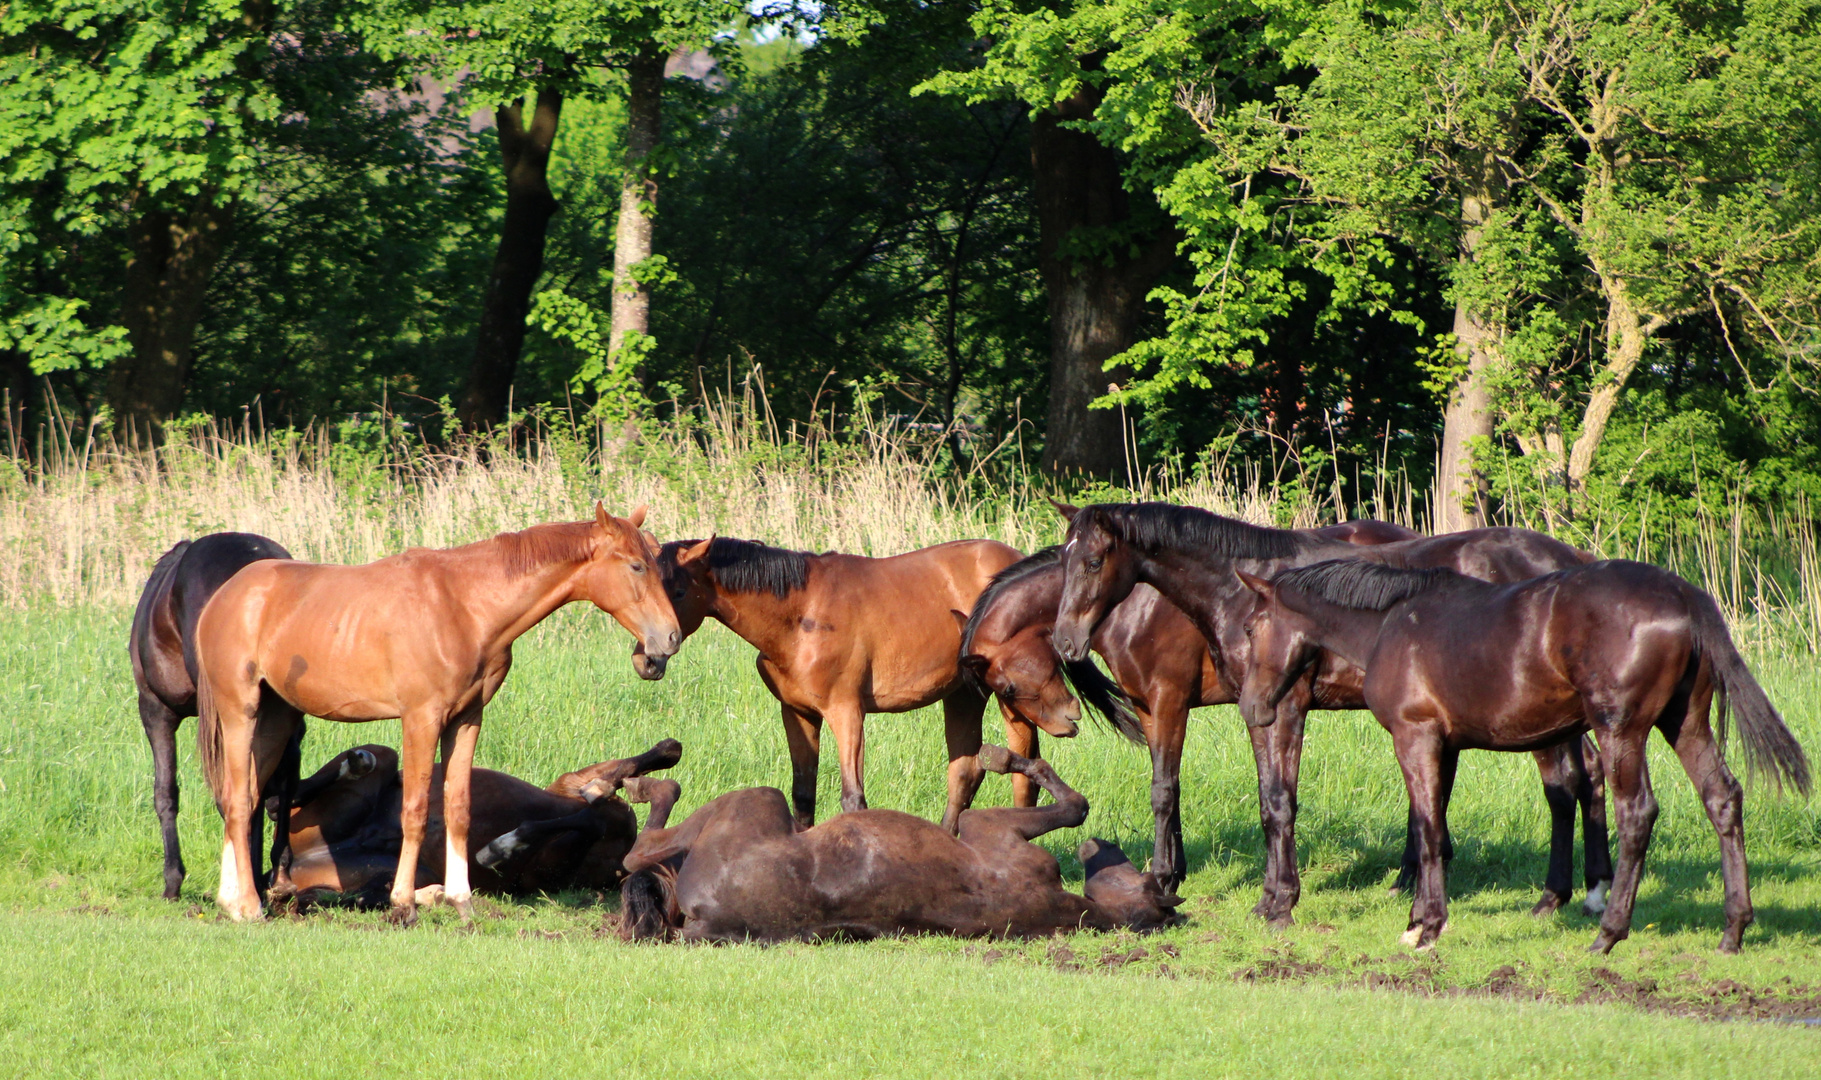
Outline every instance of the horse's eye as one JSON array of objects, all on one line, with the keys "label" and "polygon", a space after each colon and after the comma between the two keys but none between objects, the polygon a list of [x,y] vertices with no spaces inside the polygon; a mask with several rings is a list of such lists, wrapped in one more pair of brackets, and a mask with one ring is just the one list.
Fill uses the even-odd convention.
[{"label": "horse's eye", "polygon": [[1103,559],[1097,556],[1087,559],[1085,565],[1087,570],[1091,572],[1097,572],[1102,568]]},{"label": "horse's eye", "polygon": [[643,574],[647,571],[644,563],[640,562],[634,562],[630,564],[630,568],[633,573]]},{"label": "horse's eye", "polygon": [[1003,691],[1003,696],[1010,698],[1015,698],[1018,692],[1015,684],[1007,682]]}]

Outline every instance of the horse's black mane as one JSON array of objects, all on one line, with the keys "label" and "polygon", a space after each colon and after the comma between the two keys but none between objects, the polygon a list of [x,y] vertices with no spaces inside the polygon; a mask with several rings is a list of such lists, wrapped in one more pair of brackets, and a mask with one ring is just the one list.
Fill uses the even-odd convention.
[{"label": "horse's black mane", "polygon": [[1451,582],[1465,579],[1449,569],[1405,569],[1367,561],[1342,559],[1326,561],[1284,571],[1272,579],[1278,587],[1291,587],[1339,606],[1355,610],[1383,611],[1403,600]]},{"label": "horse's black mane", "polygon": [[[717,584],[730,592],[770,592],[780,598],[805,587],[810,553],[774,547],[750,540],[716,537],[711,544],[708,559]],[[700,541],[681,541],[677,547],[686,547]]]},{"label": "horse's black mane", "polygon": [[978,597],[966,622],[961,639],[961,655],[968,655],[972,650],[972,642],[980,624],[1000,596],[1021,580],[1058,564],[1062,558],[1060,545],[1054,545],[1044,548],[1002,569],[994,575]]},{"label": "horse's black mane", "polygon": [[1158,502],[1092,504],[1079,512],[1092,515],[1108,532],[1137,547],[1153,552],[1161,547],[1179,548],[1230,559],[1271,559],[1292,557],[1304,550],[1306,540],[1294,531],[1264,527],[1217,515],[1198,508]]}]

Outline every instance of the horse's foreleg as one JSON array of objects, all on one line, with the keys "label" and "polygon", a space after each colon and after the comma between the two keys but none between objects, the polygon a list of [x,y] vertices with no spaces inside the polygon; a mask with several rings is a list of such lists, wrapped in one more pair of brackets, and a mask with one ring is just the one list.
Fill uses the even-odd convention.
[{"label": "horse's foreleg", "polygon": [[984,811],[969,816],[969,829],[1001,829],[1008,824],[1017,835],[1028,841],[1058,829],[1079,827],[1085,820],[1090,809],[1086,799],[1059,778],[1050,764],[1040,759],[1029,759],[998,747],[983,747],[979,757],[983,768],[995,772],[1026,776],[1050,794],[1054,802],[1048,806]]},{"label": "horse's foreleg", "polygon": [[864,712],[856,701],[841,703],[825,713],[825,720],[831,728],[837,743],[840,771],[842,812],[855,812],[867,808],[864,791]]},{"label": "horse's foreleg", "polygon": [[138,696],[142,723],[152,754],[154,774],[154,808],[160,825],[164,855],[164,898],[173,900],[179,897],[186,870],[181,854],[176,822],[179,806],[179,784],[177,776],[175,738],[181,719],[164,701],[142,688]]},{"label": "horse's foreleg", "polygon": [[445,845],[444,889],[447,902],[456,909],[464,922],[472,920],[473,909],[469,879],[468,847],[467,840],[471,817],[471,771],[480,728],[480,715],[477,709],[453,719],[443,732],[442,741],[445,768],[444,791],[444,823]]},{"label": "horse's foreleg", "polygon": [[1266,862],[1263,895],[1254,912],[1276,926],[1293,922],[1293,910],[1300,897],[1300,874],[1297,866],[1295,835],[1300,764],[1307,697],[1306,682],[1280,702],[1274,723],[1264,728],[1248,728],[1259,770],[1260,813],[1266,841]]},{"label": "horse's foreleg", "polygon": [[792,803],[797,828],[802,831],[814,825],[822,722],[821,717],[806,714],[781,701],[780,706],[792,767]]},{"label": "horse's foreleg", "polygon": [[1450,758],[1459,756],[1444,745],[1439,733],[1427,725],[1400,723],[1393,726],[1394,742],[1416,825],[1420,868],[1415,887],[1410,920],[1401,942],[1419,949],[1431,948],[1443,929],[1447,918],[1444,861]]},{"label": "horse's foreleg", "polygon": [[[390,896],[391,906],[389,917],[395,923],[408,927],[416,923],[415,877],[427,823],[430,785],[435,753],[446,715],[440,711],[419,710],[403,718],[399,776],[401,791],[400,827],[402,836],[397,867]],[[445,879],[450,868],[445,866]]]},{"label": "horse's foreleg", "polygon": [[1141,712],[1152,764],[1151,802],[1154,819],[1154,846],[1150,870],[1167,892],[1174,892],[1186,876],[1186,855],[1182,839],[1180,767],[1189,711],[1187,701],[1179,694],[1166,694],[1153,699]]},{"label": "horse's foreleg", "polygon": [[1595,917],[1604,911],[1614,872],[1608,832],[1605,781],[1599,754],[1587,735],[1572,743],[1573,759],[1579,767],[1576,795],[1582,816],[1584,881],[1587,889],[1582,911]]},{"label": "horse's foreleg", "polygon": [[[987,700],[971,689],[962,686],[943,700],[945,736],[949,758],[947,773],[948,799],[941,825],[952,833],[957,831],[959,815],[970,806],[984,777],[976,756],[982,743],[982,716]],[[1008,712],[1005,723],[1009,739],[1018,724]]]},{"label": "horse's foreleg", "polygon": [[[1726,923],[1719,951],[1730,954],[1739,951],[1743,933],[1754,920],[1742,832],[1743,806],[1741,785],[1729,771],[1714,741],[1709,720],[1712,686],[1702,685],[1694,693],[1685,717],[1673,734],[1672,743],[1687,774],[1701,795],[1704,807],[1719,839]],[[1672,736],[1671,725],[1663,725],[1665,737]]]},{"label": "horse's foreleg", "polygon": [[1534,755],[1551,819],[1549,859],[1543,895],[1532,908],[1532,915],[1541,917],[1553,914],[1569,899],[1572,887],[1572,852],[1576,806],[1576,767],[1571,758],[1571,741],[1537,750]]},{"label": "horse's foreleg", "polygon": [[[1040,735],[1035,725],[1024,720],[1002,702],[997,701],[1001,713],[1005,736],[1005,747],[1013,753],[1026,758],[1040,757]],[[1011,774],[1012,806],[1020,808],[1029,808],[1037,805],[1040,788],[1024,774],[1015,772]],[[974,753],[978,752],[980,740],[974,739]],[[956,748],[951,746],[951,756]],[[975,768],[979,767],[976,757]]]},{"label": "horse's foreleg", "polygon": [[218,710],[216,750],[219,754],[218,804],[224,819],[224,839],[220,879],[215,899],[226,915],[234,921],[254,921],[262,918],[252,852],[249,845],[256,821],[258,788],[254,744],[257,704],[223,700]]},{"label": "horse's foreleg", "polygon": [[1658,809],[1649,780],[1645,755],[1647,728],[1641,731],[1604,729],[1600,737],[1604,761],[1612,787],[1619,846],[1618,861],[1608,901],[1592,951],[1604,953],[1628,936],[1644,861]]}]

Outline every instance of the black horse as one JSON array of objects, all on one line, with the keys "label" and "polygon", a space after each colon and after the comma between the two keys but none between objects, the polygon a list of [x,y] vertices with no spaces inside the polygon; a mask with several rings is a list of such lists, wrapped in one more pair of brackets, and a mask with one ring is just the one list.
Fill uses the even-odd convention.
[{"label": "black horse", "polygon": [[1699,793],[1720,843],[1726,924],[1720,951],[1734,953],[1753,919],[1743,842],[1742,789],[1725,764],[1710,723],[1710,705],[1717,691],[1738,720],[1748,763],[1807,794],[1811,777],[1805,754],[1738,653],[1713,598],[1675,575],[1647,564],[1617,560],[1578,566],[1516,584],[1493,585],[1441,569],[1400,569],[1350,559],[1282,571],[1270,580],[1239,574],[1262,601],[1246,627],[1253,648],[1240,706],[1250,717],[1268,714],[1309,665],[1328,652],[1363,670],[1364,701],[1392,737],[1421,836],[1421,869],[1405,943],[1427,948],[1443,930],[1447,917],[1442,859],[1452,762],[1462,748],[1525,751],[1594,731],[1612,790],[1619,837],[1618,866],[1593,951],[1604,953],[1626,937],[1657,809],[1648,774],[1645,744],[1653,727],[1663,733]]},{"label": "black horse", "polygon": [[[225,532],[177,543],[157,561],[139,599],[130,631],[129,649],[143,727],[152,751],[154,770],[154,806],[160,822],[164,849],[164,898],[177,899],[186,873],[176,829],[179,796],[174,738],[183,718],[197,716],[195,627],[204,606],[213,594],[242,568],[259,560],[292,558],[277,542],[254,534]],[[288,820],[289,804],[299,774],[303,719],[291,709],[294,725],[287,749],[263,796],[277,796],[277,820]],[[272,882],[283,888],[287,847],[284,829],[276,829],[274,838]],[[257,864],[263,829],[256,819],[251,841]],[[279,701],[274,708],[289,709]]]},{"label": "black horse", "polygon": [[[1592,556],[1550,537],[1523,529],[1490,528],[1367,546],[1313,533],[1260,527],[1195,508],[1158,503],[1057,507],[1072,522],[1063,548],[1064,580],[1052,642],[1065,661],[1084,658],[1099,624],[1142,583],[1150,585],[1190,618],[1206,639],[1221,682],[1231,689],[1243,685],[1251,654],[1245,626],[1256,599],[1234,574],[1239,569],[1265,578],[1287,568],[1330,559],[1357,559],[1410,567],[1441,566],[1485,581],[1514,582],[1590,561]],[[1260,814],[1267,844],[1263,894],[1254,912],[1273,923],[1288,923],[1301,891],[1293,838],[1304,723],[1307,710],[1360,708],[1359,672],[1342,665],[1317,665],[1285,695],[1273,713],[1246,716],[1259,776]],[[1533,746],[1552,814],[1551,857],[1545,892],[1535,909],[1539,915],[1556,910],[1570,895],[1573,813],[1578,802],[1584,816],[1584,846],[1589,912],[1596,912],[1611,872],[1602,792],[1585,765],[1578,735],[1559,746]],[[1414,844],[1406,844],[1406,872],[1413,878],[1417,860]]]}]

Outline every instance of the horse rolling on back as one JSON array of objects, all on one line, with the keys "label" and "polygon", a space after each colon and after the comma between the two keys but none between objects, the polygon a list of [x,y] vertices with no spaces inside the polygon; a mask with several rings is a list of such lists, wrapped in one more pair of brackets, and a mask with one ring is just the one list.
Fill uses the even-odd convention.
[{"label": "horse rolling on back", "polygon": [[[552,893],[567,889],[615,889],[623,876],[622,860],[637,838],[638,823],[629,806],[614,794],[625,780],[676,765],[682,746],[667,738],[637,757],[606,761],[562,775],[543,789],[505,773],[477,768],[472,773],[470,841],[475,847],[470,883],[475,892],[518,894]],[[396,752],[385,746],[365,745],[338,754],[299,785],[289,831],[294,857],[292,875],[301,899],[350,894],[366,907],[385,902],[397,870],[401,842],[402,793]],[[426,842],[415,876],[420,904],[443,892],[445,869],[439,838],[444,828],[437,769],[433,776]]]},{"label": "horse rolling on back", "polygon": [[[154,771],[154,808],[160,823],[164,854],[164,898],[177,899],[186,874],[176,827],[179,800],[175,738],[182,719],[197,715],[196,625],[204,606],[220,587],[244,567],[259,560],[292,558],[280,544],[256,534],[223,532],[179,542],[157,560],[137,603],[128,644],[142,725],[152,752]],[[299,774],[298,756],[304,729],[301,715],[291,710],[276,726],[294,732],[275,775],[262,778],[262,795],[269,793],[284,803]],[[284,831],[275,830],[270,883],[282,895],[288,891]],[[248,839],[256,863],[264,828],[253,828]]]},{"label": "horse rolling on back", "polygon": [[[1266,577],[1284,568],[1330,559],[1358,559],[1415,567],[1440,566],[1481,579],[1510,583],[1589,561],[1592,556],[1550,537],[1523,529],[1494,528],[1366,545],[1347,542],[1349,537],[1257,526],[1195,508],[1158,503],[1057,507],[1070,520],[1053,641],[1064,660],[1084,656],[1109,615],[1141,585],[1151,586],[1192,621],[1206,641],[1223,693],[1236,695],[1249,667],[1250,644],[1244,630],[1256,599],[1234,574],[1235,569]],[[1298,680],[1273,713],[1246,716],[1259,776],[1260,815],[1266,842],[1264,884],[1255,913],[1273,923],[1288,923],[1300,894],[1294,832],[1304,720],[1309,708],[1351,709],[1363,706],[1357,670],[1314,664],[1311,677]],[[1574,814],[1577,801],[1583,811],[1585,860],[1590,910],[1611,874],[1602,791],[1583,763],[1583,751],[1578,739],[1561,746],[1534,747],[1552,817],[1549,874],[1537,913],[1551,912],[1567,899],[1571,887]],[[1406,846],[1405,874],[1413,881],[1417,859],[1413,843]]]},{"label": "horse rolling on back", "polygon": [[[864,724],[867,714],[906,712],[942,701],[948,752],[948,803],[942,824],[952,831],[984,776],[976,762],[987,695],[958,664],[960,629],[954,612],[968,610],[994,573],[1022,557],[1014,548],[988,540],[950,542],[887,558],[791,551],[744,540],[713,538],[664,544],[662,556],[666,585],[684,635],[692,634],[705,618],[714,617],[756,648],[758,674],[780,704],[793,770],[792,801],[797,822],[806,828],[813,823],[822,729],[831,727],[838,748],[843,811],[864,810]],[[1076,732],[1074,719],[1061,719],[1045,729],[1065,738]]]},{"label": "horse rolling on back", "polygon": [[1752,916],[1742,832],[1742,789],[1724,763],[1710,723],[1710,702],[1718,689],[1735,712],[1749,763],[1806,793],[1811,780],[1806,756],[1736,650],[1717,606],[1708,594],[1662,569],[1625,560],[1578,566],[1514,585],[1491,585],[1441,569],[1411,570],[1354,562],[1328,562],[1279,573],[1269,581],[1244,574],[1241,581],[1261,599],[1248,623],[1254,650],[1240,704],[1250,715],[1267,714],[1323,650],[1363,669],[1365,703],[1392,736],[1421,838],[1421,871],[1405,941],[1420,948],[1432,945],[1447,920],[1442,844],[1448,800],[1447,759],[1461,749],[1523,750],[1590,730],[1597,736],[1613,798],[1619,847],[1615,877],[1593,950],[1604,953],[1627,936],[1657,808],[1647,773],[1646,742],[1653,727],[1670,743],[1699,793],[1719,840],[1726,920],[1720,951],[1736,952]]},{"label": "horse rolling on back", "polygon": [[725,941],[864,939],[911,933],[1020,937],[1083,929],[1150,929],[1175,923],[1176,898],[1167,896],[1151,875],[1138,872],[1116,846],[1094,839],[1079,850],[1087,874],[1084,897],[1064,890],[1056,858],[1030,841],[1056,829],[1080,826],[1089,811],[1086,799],[1062,782],[1049,765],[988,745],[978,755],[985,771],[1022,774],[1049,791],[1055,802],[1040,808],[971,809],[961,814],[957,836],[921,818],[885,809],[848,812],[805,831],[798,829],[782,791],[756,787],[719,796],[676,827],[665,827],[679,790],[674,780],[642,781],[644,789],[627,797],[654,802],[651,817],[626,861],[628,877],[621,893],[624,937]]},{"label": "horse rolling on back", "polygon": [[468,852],[471,769],[482,713],[510,670],[513,641],[560,606],[585,599],[610,613],[642,643],[635,665],[643,678],[658,678],[681,640],[676,620],[658,579],[655,544],[641,530],[643,507],[626,519],[610,516],[598,503],[593,521],[541,525],[446,551],[416,549],[360,567],[264,561],[241,570],[205,607],[196,634],[200,664],[199,739],[204,765],[227,823],[217,902],[232,919],[260,917],[243,837],[256,800],[253,778],[270,768],[259,702],[274,695],[300,712],[348,723],[401,717],[402,842],[391,897],[393,919],[407,925],[416,921],[414,878],[427,823],[433,759],[440,743],[444,774],[446,893],[465,919],[471,916]]}]

